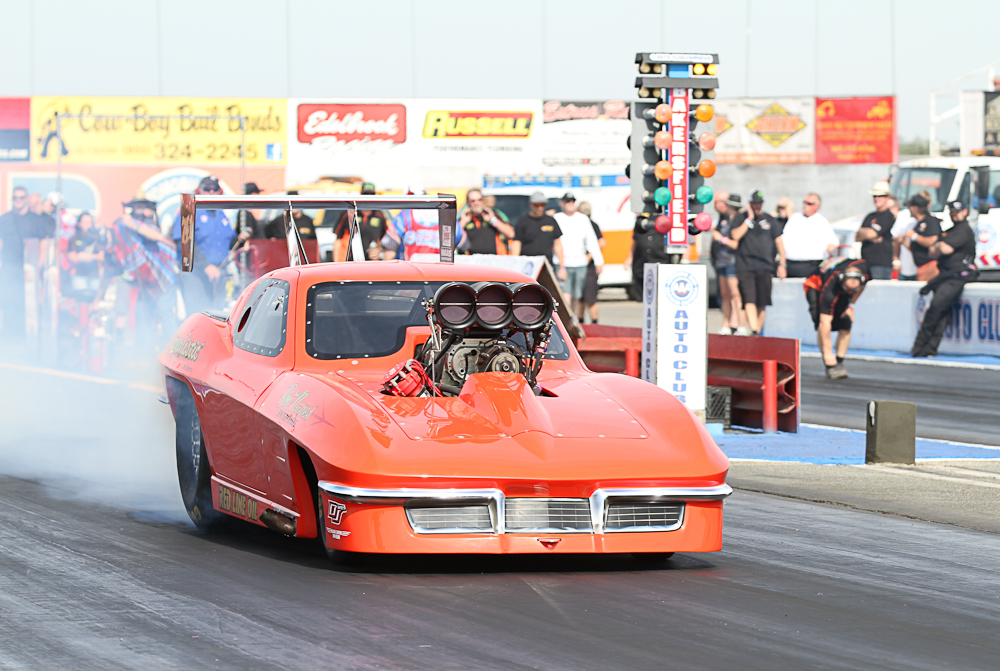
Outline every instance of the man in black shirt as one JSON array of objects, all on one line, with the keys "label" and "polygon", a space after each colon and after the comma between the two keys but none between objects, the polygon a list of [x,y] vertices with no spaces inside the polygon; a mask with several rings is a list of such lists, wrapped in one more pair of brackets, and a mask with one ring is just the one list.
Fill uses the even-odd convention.
[{"label": "man in black shirt", "polygon": [[[263,224],[257,220],[256,216],[249,210],[239,210],[237,217],[237,230],[238,238],[234,240],[234,244],[250,238],[255,239],[261,239],[266,237]],[[257,184],[253,182],[245,183],[244,190],[244,195],[257,195],[262,193]]]},{"label": "man in black shirt", "polygon": [[[316,238],[314,222],[312,218],[305,214],[300,210],[296,209],[291,211],[292,218],[302,240],[315,240]],[[266,238],[277,239],[285,239],[286,235],[285,231],[284,218],[283,214],[267,224],[265,231]],[[287,195],[299,195],[299,191],[289,191]]]},{"label": "man in black shirt", "polygon": [[[388,216],[383,212],[375,210],[360,210],[360,217],[358,231],[365,254],[367,260],[379,260],[383,251],[381,241],[387,231]],[[334,235],[337,240],[343,240],[345,245],[349,241],[352,210],[342,213],[334,229]],[[370,183],[363,183],[361,190],[361,195],[376,195],[376,190],[374,184]],[[327,213],[334,212],[328,209]]]},{"label": "man in black shirt", "polygon": [[929,257],[938,261],[939,274],[922,288],[920,292],[923,296],[933,291],[934,295],[930,305],[926,311],[911,352],[913,357],[929,357],[937,355],[937,349],[952,315],[952,306],[961,296],[965,283],[975,280],[978,274],[975,265],[976,242],[975,235],[967,220],[968,209],[962,201],[953,201],[948,205],[954,227],[941,234],[941,239],[931,244],[928,251]]},{"label": "man in black shirt", "polygon": [[749,204],[750,212],[737,214],[733,220],[730,237],[739,243],[736,252],[736,269],[739,289],[752,335],[759,335],[764,325],[767,306],[771,305],[771,284],[775,269],[775,256],[780,258],[776,274],[780,278],[787,278],[787,263],[780,228],[776,220],[769,214],[762,212],[763,196],[761,191],[757,190],[751,193]]},{"label": "man in black shirt", "polygon": [[56,226],[55,220],[46,214],[37,214],[30,211],[28,194],[25,188],[19,186],[12,189],[12,210],[0,216],[0,312],[2,312],[2,329],[0,337],[11,342],[19,343],[24,340],[25,330],[24,241],[30,238],[45,238],[53,236]]},{"label": "man in black shirt", "polygon": [[872,279],[885,280],[891,279],[894,258],[893,239],[890,232],[896,219],[889,208],[891,194],[886,181],[876,183],[871,193],[874,199],[875,211],[867,214],[856,234],[856,241],[861,243],[861,256],[868,264]]},{"label": "man in black shirt", "polygon": [[559,239],[563,233],[554,218],[545,214],[546,196],[541,192],[534,192],[529,198],[530,211],[519,218],[514,225],[514,239],[511,245],[511,254],[515,256],[545,256],[552,263],[554,254],[558,261],[558,279],[564,282],[566,275],[562,243]]},{"label": "man in black shirt", "polygon": [[909,199],[906,204],[916,221],[914,228],[905,232],[900,239],[901,243],[907,247],[912,254],[914,262],[918,270],[918,278],[923,279],[921,270],[927,273],[930,268],[925,268],[932,260],[929,249],[939,238],[941,234],[940,220],[929,214],[929,201],[918,193]]},{"label": "man in black shirt", "polygon": [[466,197],[467,208],[462,213],[459,224],[464,231],[468,244],[467,254],[495,254],[504,255],[508,253],[507,242],[515,236],[515,229],[489,208],[484,206],[484,198],[480,189],[473,188],[468,190]]},{"label": "man in black shirt", "polygon": [[[843,257],[833,257],[823,262],[803,283],[810,312],[817,334],[817,341],[826,369],[828,379],[839,379],[849,377],[843,365],[849,345],[854,316],[852,306],[860,296],[867,281],[871,279],[867,262],[863,260],[854,260]],[[831,338],[833,331],[838,333],[835,350]]]}]

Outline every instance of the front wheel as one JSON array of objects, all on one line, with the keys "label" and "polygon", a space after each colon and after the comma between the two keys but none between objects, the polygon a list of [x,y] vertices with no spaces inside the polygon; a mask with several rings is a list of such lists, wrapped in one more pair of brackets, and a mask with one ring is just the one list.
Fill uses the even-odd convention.
[{"label": "front wheel", "polygon": [[358,564],[361,556],[357,553],[330,548],[328,539],[329,535],[327,531],[326,517],[322,495],[317,488],[316,493],[316,508],[317,536],[324,551],[328,559],[333,563],[340,566],[349,566]]},{"label": "front wheel", "polygon": [[175,399],[176,450],[178,477],[183,503],[191,519],[200,530],[206,531],[216,529],[226,521],[226,516],[215,510],[212,503],[210,466],[199,419],[193,397],[184,382],[168,377],[167,382]]}]

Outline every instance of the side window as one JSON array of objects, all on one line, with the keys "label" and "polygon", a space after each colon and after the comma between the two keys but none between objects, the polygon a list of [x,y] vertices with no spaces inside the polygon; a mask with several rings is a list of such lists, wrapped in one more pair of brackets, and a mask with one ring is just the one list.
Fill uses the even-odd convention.
[{"label": "side window", "polygon": [[971,184],[972,176],[970,172],[967,172],[964,177],[959,193],[958,198],[960,200],[968,206],[971,206],[972,198]]},{"label": "side window", "polygon": [[266,356],[277,356],[282,350],[286,340],[289,285],[285,280],[266,279],[261,281],[247,302],[236,323],[236,331],[233,338],[234,345],[247,351]]}]

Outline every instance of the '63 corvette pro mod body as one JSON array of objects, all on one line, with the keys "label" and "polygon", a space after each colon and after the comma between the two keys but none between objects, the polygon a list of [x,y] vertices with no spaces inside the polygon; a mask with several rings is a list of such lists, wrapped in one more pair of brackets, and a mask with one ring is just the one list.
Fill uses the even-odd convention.
[{"label": "'63 corvette pro mod body", "polygon": [[227,318],[207,313],[189,316],[160,358],[177,427],[178,472],[185,505],[196,524],[207,528],[227,514],[290,535],[320,538],[328,552],[421,553],[661,553],[720,550],[728,460],[694,416],[666,391],[632,377],[593,373],[585,367],[552,309],[552,297],[530,278],[504,269],[448,264],[414,264],[398,261],[302,265],[271,272],[246,289]]}]

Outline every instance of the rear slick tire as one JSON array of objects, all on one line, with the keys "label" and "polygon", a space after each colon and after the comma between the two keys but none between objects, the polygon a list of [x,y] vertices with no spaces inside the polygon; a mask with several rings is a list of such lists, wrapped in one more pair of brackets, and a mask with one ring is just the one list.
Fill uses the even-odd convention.
[{"label": "rear slick tire", "polygon": [[193,397],[186,384],[169,377],[167,382],[175,399],[175,438],[178,480],[184,506],[189,516],[200,531],[216,531],[226,523],[228,517],[214,509],[211,490],[211,470],[199,419]]}]

